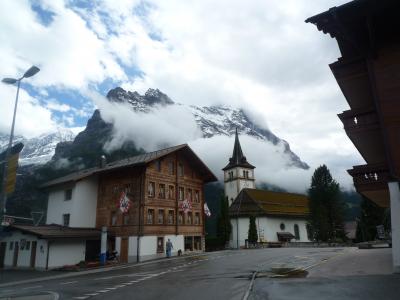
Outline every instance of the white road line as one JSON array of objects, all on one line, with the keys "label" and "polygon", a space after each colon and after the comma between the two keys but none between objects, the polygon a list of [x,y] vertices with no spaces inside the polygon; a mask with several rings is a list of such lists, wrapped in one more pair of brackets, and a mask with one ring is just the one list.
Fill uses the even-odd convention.
[{"label": "white road line", "polygon": [[86,299],[90,297],[88,296],[82,296],[78,297],[74,297],[73,299]]},{"label": "white road line", "polygon": [[97,293],[88,293],[84,295],[88,296],[95,296],[99,294]]},{"label": "white road line", "polygon": [[114,290],[118,288],[112,287],[110,288],[104,288],[108,290]]},{"label": "white road line", "polygon": [[73,284],[77,282],[78,281],[72,281],[68,282],[64,282],[60,283],[60,285],[64,285]]},{"label": "white road line", "polygon": [[26,289],[31,289],[44,287],[41,285],[37,285],[39,286],[34,286],[23,288],[21,288],[25,290]]},{"label": "white road line", "polygon": [[140,281],[134,280],[136,281],[132,281],[129,283],[136,283]]},{"label": "white road line", "polygon": [[109,290],[108,290],[100,290],[96,292],[103,293],[109,292]]}]

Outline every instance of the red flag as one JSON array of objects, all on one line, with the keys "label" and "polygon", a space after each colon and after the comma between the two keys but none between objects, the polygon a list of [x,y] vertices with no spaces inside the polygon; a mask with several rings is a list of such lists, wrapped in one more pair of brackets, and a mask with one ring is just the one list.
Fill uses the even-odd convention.
[{"label": "red flag", "polygon": [[128,212],[131,205],[131,201],[130,200],[127,196],[125,192],[122,192],[120,197],[119,200],[119,208],[123,214]]},{"label": "red flag", "polygon": [[186,199],[181,203],[180,207],[184,212],[185,214],[190,211],[191,211],[192,207],[191,202],[187,199]]}]

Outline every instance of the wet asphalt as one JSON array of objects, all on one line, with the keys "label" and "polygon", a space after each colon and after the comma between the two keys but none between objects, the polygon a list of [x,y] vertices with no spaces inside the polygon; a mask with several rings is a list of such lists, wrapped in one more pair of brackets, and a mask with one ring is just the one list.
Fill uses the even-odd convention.
[{"label": "wet asphalt", "polygon": [[[380,299],[371,297],[381,293],[387,299],[395,299],[391,293],[400,287],[400,276],[390,274],[387,265],[390,260],[390,252],[380,250],[365,256],[359,263],[362,264],[366,261],[373,261],[378,254],[378,266],[368,268],[368,274],[357,273],[349,275],[347,271],[340,275],[340,263],[347,265],[359,256],[359,250],[352,248],[279,248],[277,249],[234,250],[209,253],[196,257],[189,257],[172,260],[166,259],[143,265],[126,265],[114,270],[106,270],[93,274],[71,276],[0,288],[0,299],[242,299],[248,290],[253,272],[269,272],[272,268],[290,267],[307,269],[310,274],[305,278],[289,278],[281,279],[262,277],[255,279],[253,289],[249,294],[249,299],[309,299],[313,297],[319,299]],[[357,269],[364,270],[362,266],[350,268],[352,270]],[[330,276],[330,268],[337,273]]]}]

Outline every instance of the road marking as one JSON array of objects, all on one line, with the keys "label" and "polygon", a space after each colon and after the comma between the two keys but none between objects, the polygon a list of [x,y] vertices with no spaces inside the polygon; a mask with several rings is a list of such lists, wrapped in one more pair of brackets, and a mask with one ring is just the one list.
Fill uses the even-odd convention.
[{"label": "road marking", "polygon": [[136,283],[140,281],[134,280],[136,281],[132,281],[129,283]]},{"label": "road marking", "polygon": [[74,297],[73,299],[86,299],[90,297],[88,296],[82,296],[78,297]]},{"label": "road marking", "polygon": [[150,274],[148,273],[140,273],[138,274],[126,274],[110,276],[98,278],[93,279],[96,280],[105,280],[121,277],[142,277],[144,276],[155,275],[151,273]]},{"label": "road marking", "polygon": [[41,285],[37,285],[39,286],[34,286],[23,288],[21,288],[25,290],[26,289],[31,289],[44,287]]},{"label": "road marking", "polygon": [[96,292],[100,293],[105,293],[110,291],[108,290],[100,290]]},{"label": "road marking", "polygon": [[73,284],[77,282],[78,281],[69,281],[71,282],[66,282],[60,283],[60,285],[64,285]]},{"label": "road marking", "polygon": [[110,288],[104,288],[108,290],[114,290],[118,288],[112,287]]},{"label": "road marking", "polygon": [[91,296],[95,296],[99,294],[97,293],[88,293],[84,295]]}]

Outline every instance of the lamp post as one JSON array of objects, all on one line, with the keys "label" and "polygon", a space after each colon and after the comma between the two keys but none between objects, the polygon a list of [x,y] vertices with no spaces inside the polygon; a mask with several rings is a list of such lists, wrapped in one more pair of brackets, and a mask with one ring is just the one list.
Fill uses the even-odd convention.
[{"label": "lamp post", "polygon": [[15,103],[12,123],[10,137],[7,149],[6,154],[4,165],[3,179],[2,186],[2,205],[2,209],[3,217],[6,213],[6,209],[7,195],[6,188],[7,180],[8,164],[8,160],[12,146],[13,139],[14,137],[14,133],[16,114],[18,102],[19,92],[21,82],[24,78],[28,78],[33,76],[41,70],[37,67],[33,66],[27,70],[22,77],[18,79],[10,78],[5,78],[1,81],[6,84],[13,84],[17,83],[17,90]]}]

